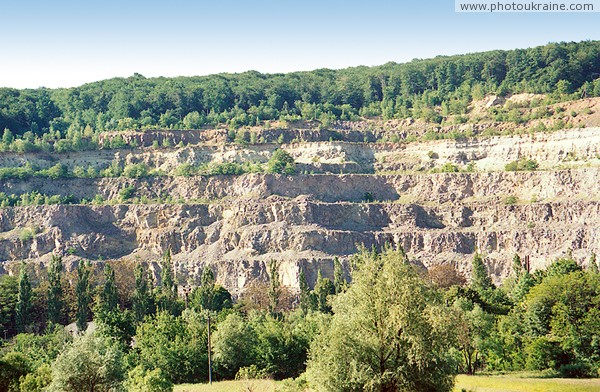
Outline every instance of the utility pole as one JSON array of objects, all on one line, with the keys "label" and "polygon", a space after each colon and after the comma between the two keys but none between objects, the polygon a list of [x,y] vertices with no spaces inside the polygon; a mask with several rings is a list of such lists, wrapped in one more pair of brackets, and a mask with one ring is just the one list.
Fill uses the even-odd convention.
[{"label": "utility pole", "polygon": [[209,384],[212,385],[212,373],[211,352],[211,333],[210,314],[210,310],[208,313],[208,368],[209,374],[208,372],[209,380]]}]

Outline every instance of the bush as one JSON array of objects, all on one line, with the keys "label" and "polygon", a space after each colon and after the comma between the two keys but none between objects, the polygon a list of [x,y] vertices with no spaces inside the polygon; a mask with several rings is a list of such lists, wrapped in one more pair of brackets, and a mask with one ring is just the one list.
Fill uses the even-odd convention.
[{"label": "bush", "polygon": [[16,179],[23,180],[29,178],[32,174],[32,170],[28,168],[19,168],[7,167],[5,168],[0,168],[0,180],[11,179]]},{"label": "bush", "polygon": [[19,238],[23,242],[32,240],[34,237],[34,232],[32,229],[26,228],[20,231]]},{"label": "bush", "polygon": [[511,162],[505,165],[505,171],[534,171],[538,169],[539,165],[535,160],[529,159],[524,157],[519,160]]},{"label": "bush", "polygon": [[139,164],[131,164],[126,166],[123,170],[123,176],[130,178],[137,178],[146,177],[148,174],[148,168],[146,165],[142,163],[137,163]]},{"label": "bush", "polygon": [[128,186],[120,190],[119,194],[121,201],[125,201],[131,199],[134,195],[136,190],[135,187],[131,186]]},{"label": "bush", "polygon": [[37,172],[37,176],[38,175],[42,177],[47,177],[54,180],[61,178],[67,177],[68,176],[68,172],[67,167],[60,163],[57,163],[57,164],[47,169],[41,170]]},{"label": "bush", "polygon": [[33,372],[28,374],[24,377],[21,378],[20,385],[20,392],[41,392],[51,383],[52,379],[52,371],[49,365],[44,364],[38,368]]},{"label": "bush", "polygon": [[273,154],[267,164],[267,172],[273,174],[282,174],[291,175],[295,173],[295,163],[293,157],[289,153],[281,149],[277,149]]},{"label": "bush", "polygon": [[128,373],[128,378],[125,384],[126,390],[129,392],[169,392],[173,390],[173,384],[165,375],[161,369],[148,370],[143,368],[142,366],[137,366]]},{"label": "bush", "polygon": [[175,169],[174,174],[176,176],[190,177],[190,176],[194,175],[195,170],[194,166],[188,163],[183,163]]},{"label": "bush", "polygon": [[0,390],[9,392],[18,391],[19,389],[19,379],[27,374],[30,370],[30,364],[22,353],[9,352],[0,359]]}]

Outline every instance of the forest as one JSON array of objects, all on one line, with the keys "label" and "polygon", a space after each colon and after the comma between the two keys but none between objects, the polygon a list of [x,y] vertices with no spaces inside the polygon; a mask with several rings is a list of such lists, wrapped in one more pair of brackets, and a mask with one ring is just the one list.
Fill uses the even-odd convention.
[{"label": "forest", "polygon": [[[10,391],[117,391],[169,391],[178,383],[199,383],[208,381],[208,325],[211,321],[213,380],[271,378],[282,381],[282,391],[302,391],[309,387],[317,391],[451,390],[455,373],[533,370],[546,377],[598,377],[600,366],[600,275],[595,254],[584,271],[568,254],[552,262],[545,270],[529,271],[527,262],[514,255],[512,275],[499,287],[492,282],[481,253],[473,257],[471,283],[451,265],[440,265],[426,270],[414,263],[402,249],[386,248],[381,251],[363,248],[350,259],[351,284],[345,279],[340,261],[336,259],[333,280],[319,275],[312,291],[301,269],[299,293],[294,293],[281,284],[276,260],[269,263],[269,281],[254,283],[237,299],[216,282],[211,268],[205,268],[200,285],[194,288],[176,281],[168,252],[164,254],[158,279],[141,263],[106,262],[102,272],[81,261],[74,272],[66,272],[61,257],[54,256],[44,276],[31,265],[22,264],[18,277],[0,276],[0,322],[4,332],[0,363],[0,389]],[[74,322],[77,327],[69,332],[61,326]]]},{"label": "forest", "polygon": [[491,94],[504,95],[524,92],[548,94],[556,99],[573,99],[600,96],[600,41],[551,43],[545,46],[507,51],[496,51],[412,61],[404,64],[389,63],[373,67],[357,67],[338,70],[325,69],[284,74],[263,74],[253,71],[236,74],[222,74],[195,77],[147,78],[139,74],[126,78],[117,78],[86,84],[76,88],[54,89],[43,88],[23,90],[0,88],[0,130],[7,130],[5,145],[13,137],[23,139],[16,151],[57,148],[58,152],[89,147],[95,132],[157,128],[166,129],[197,129],[206,126],[226,125],[234,129],[247,125],[258,125],[270,120],[315,120],[327,127],[337,120],[351,120],[376,116],[384,119],[403,118],[419,118],[434,123],[442,123],[448,116],[464,114],[470,102]]}]

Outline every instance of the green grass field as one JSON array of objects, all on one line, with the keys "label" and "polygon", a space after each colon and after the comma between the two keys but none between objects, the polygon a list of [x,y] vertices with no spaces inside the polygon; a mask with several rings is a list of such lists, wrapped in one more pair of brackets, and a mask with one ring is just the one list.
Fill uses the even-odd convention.
[{"label": "green grass field", "polygon": [[174,392],[251,392],[274,392],[275,390],[276,382],[269,380],[249,380],[247,381],[228,381],[216,382],[211,385],[205,384],[184,384],[175,386]]},{"label": "green grass field", "polygon": [[[455,392],[460,392],[464,390],[470,392],[596,392],[600,391],[600,379],[588,379],[584,380],[574,379],[558,379],[524,378],[512,375],[494,376],[474,376],[458,375],[456,381]],[[175,386],[174,392],[274,392],[276,387],[277,383],[270,380],[251,380],[249,381],[230,381],[216,382],[211,385],[205,384],[188,384]]]},{"label": "green grass field", "polygon": [[600,379],[587,379],[583,380],[577,379],[552,379],[530,378],[522,378],[514,375],[494,376],[473,376],[459,375],[456,379],[456,385],[454,391],[459,392],[463,390],[473,392],[595,392],[600,391]]}]

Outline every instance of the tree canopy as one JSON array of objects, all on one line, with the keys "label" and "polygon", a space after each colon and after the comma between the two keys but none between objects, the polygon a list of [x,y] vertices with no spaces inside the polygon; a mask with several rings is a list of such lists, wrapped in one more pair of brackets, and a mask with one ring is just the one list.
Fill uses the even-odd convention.
[{"label": "tree canopy", "polygon": [[47,132],[73,135],[71,142],[77,144],[86,143],[85,129],[97,131],[151,127],[169,128],[173,127],[190,128],[227,123],[234,126],[255,124],[265,120],[296,117],[308,120],[350,119],[357,115],[381,115],[388,118],[413,116],[435,120],[438,115],[429,109],[433,106],[444,106],[449,112],[457,114],[464,112],[469,101],[490,93],[502,95],[521,92],[569,94],[577,91],[588,96],[600,95],[600,79],[595,79],[600,72],[600,41],[554,43],[532,48],[507,51],[493,51],[456,56],[443,56],[401,64],[391,63],[373,67],[362,66],[338,70],[323,69],[285,74],[263,74],[253,71],[236,74],[220,74],[200,77],[146,78],[139,74],[126,78],[115,78],[66,89],[0,89],[0,130],[9,129],[4,135],[8,141],[15,135],[29,134],[28,141]]},{"label": "tree canopy", "polygon": [[455,365],[447,352],[453,341],[449,315],[433,289],[427,284],[413,265],[409,264],[403,252],[388,249],[381,254],[364,251],[355,258],[358,263],[357,268],[352,275],[353,282],[345,293],[340,294],[333,302],[333,317],[330,327],[316,339],[311,347],[307,376],[314,382],[317,391],[451,391],[453,384]]}]

